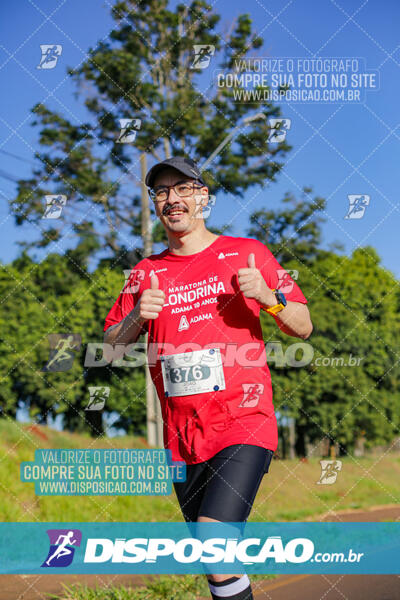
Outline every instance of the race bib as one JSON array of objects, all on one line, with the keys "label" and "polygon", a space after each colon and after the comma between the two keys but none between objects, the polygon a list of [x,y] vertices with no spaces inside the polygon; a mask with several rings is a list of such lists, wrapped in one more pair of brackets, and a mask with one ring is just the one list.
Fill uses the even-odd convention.
[{"label": "race bib", "polygon": [[165,394],[166,397],[177,396],[183,396],[215,391],[225,390],[225,382],[220,349],[213,349],[199,350],[171,355],[164,355],[160,356]]}]

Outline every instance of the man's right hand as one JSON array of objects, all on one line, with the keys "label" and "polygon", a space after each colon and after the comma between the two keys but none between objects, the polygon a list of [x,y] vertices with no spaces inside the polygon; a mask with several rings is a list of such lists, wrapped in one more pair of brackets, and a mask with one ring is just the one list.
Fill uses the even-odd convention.
[{"label": "man's right hand", "polygon": [[[151,288],[144,290],[133,310],[119,323],[108,328],[104,336],[104,356],[108,362],[114,359],[122,357],[124,352],[124,346],[137,340],[141,332],[144,323],[151,319],[156,319],[161,311],[165,302],[165,293],[159,289],[159,283],[158,278],[155,274],[151,276]],[[117,349],[110,353],[107,345],[110,345]]]},{"label": "man's right hand", "polygon": [[162,310],[165,300],[165,293],[159,287],[159,283],[157,275],[153,274],[150,279],[151,283],[151,287],[143,291],[138,303],[139,307],[139,318],[145,321],[158,318],[159,314]]}]

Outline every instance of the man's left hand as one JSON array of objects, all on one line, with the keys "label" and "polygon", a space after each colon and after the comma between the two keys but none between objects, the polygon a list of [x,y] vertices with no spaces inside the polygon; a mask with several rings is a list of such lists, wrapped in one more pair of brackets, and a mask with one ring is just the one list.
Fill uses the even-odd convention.
[{"label": "man's left hand", "polygon": [[245,297],[254,299],[262,305],[266,307],[274,306],[276,303],[276,299],[274,294],[270,288],[267,285],[260,271],[256,268],[255,261],[255,257],[254,253],[250,253],[247,260],[248,266],[247,268],[240,268],[238,271],[238,276],[239,288]]}]

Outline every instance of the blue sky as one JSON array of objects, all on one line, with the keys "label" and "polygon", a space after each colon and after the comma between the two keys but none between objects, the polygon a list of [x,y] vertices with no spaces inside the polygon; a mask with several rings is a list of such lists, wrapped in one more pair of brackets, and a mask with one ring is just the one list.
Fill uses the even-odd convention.
[{"label": "blue sky", "polygon": [[[398,101],[400,89],[400,38],[397,25],[400,21],[400,3],[390,0],[383,3],[376,0],[297,0],[280,2],[264,0],[233,1],[217,0],[213,9],[221,15],[220,32],[226,30],[233,19],[244,12],[249,13],[265,42],[258,55],[270,58],[291,57],[359,57],[365,60],[366,69],[379,72],[379,90],[366,92],[363,102],[350,104],[282,103],[282,116],[292,120],[287,140],[293,147],[277,183],[263,190],[249,190],[243,202],[250,201],[251,211],[276,205],[288,190],[298,195],[304,185],[313,186],[314,194],[327,198],[326,222],[323,228],[324,245],[336,240],[344,244],[347,254],[358,246],[373,245],[382,258],[383,265],[400,277],[400,268],[395,245],[399,223],[399,161],[400,135]],[[31,126],[32,118],[30,110],[35,103],[42,102],[66,115],[74,124],[87,119],[81,100],[74,97],[75,87],[66,75],[66,68],[78,65],[85,57],[85,53],[111,30],[110,3],[92,0],[78,1],[23,0],[1,4],[0,78],[3,92],[0,97],[0,231],[3,241],[0,258],[4,263],[12,260],[19,252],[17,240],[37,238],[37,232],[28,227],[16,228],[5,198],[13,197],[15,184],[4,176],[21,178],[29,176],[33,154],[37,148],[37,130]],[[209,224],[217,225],[233,218],[232,235],[244,235],[248,223],[241,213],[236,219],[239,203],[223,194],[217,201]],[[63,51],[56,69],[39,71],[40,44],[62,44]],[[349,193],[370,195],[370,202],[362,219],[345,219]]]}]

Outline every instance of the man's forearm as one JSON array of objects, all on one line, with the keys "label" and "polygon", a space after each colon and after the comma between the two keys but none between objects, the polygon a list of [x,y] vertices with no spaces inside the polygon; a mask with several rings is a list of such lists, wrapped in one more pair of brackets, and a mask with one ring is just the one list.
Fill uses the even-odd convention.
[{"label": "man's forearm", "polygon": [[303,339],[307,339],[311,335],[313,328],[308,308],[305,304],[297,302],[287,301],[287,305],[278,313],[275,316],[281,329],[287,334],[295,337],[299,337]]},{"label": "man's forearm", "polygon": [[[306,339],[311,335],[313,328],[308,308],[304,303],[294,302],[288,300],[286,306],[275,315],[274,315],[281,330],[285,333],[292,336]],[[260,306],[265,309],[276,305],[276,297],[272,290],[263,282],[265,284],[259,299]]]},{"label": "man's forearm", "polygon": [[[140,298],[131,312],[118,324],[107,329],[104,338],[105,345],[103,355],[109,362],[115,358],[119,358],[118,354],[123,355],[126,344],[132,343],[136,341],[144,324],[149,320],[158,318],[165,302],[165,295],[164,291],[159,289],[159,284],[157,275],[153,274],[151,277],[151,287],[144,290]],[[111,353],[109,345],[114,346]]]},{"label": "man's forearm", "polygon": [[[140,317],[138,304],[120,323],[107,329],[104,335],[104,343],[112,345],[114,347],[118,344],[125,345],[134,342],[138,339],[141,330],[146,320]],[[113,358],[117,358],[114,355]],[[105,351],[105,356],[107,357]]]}]

